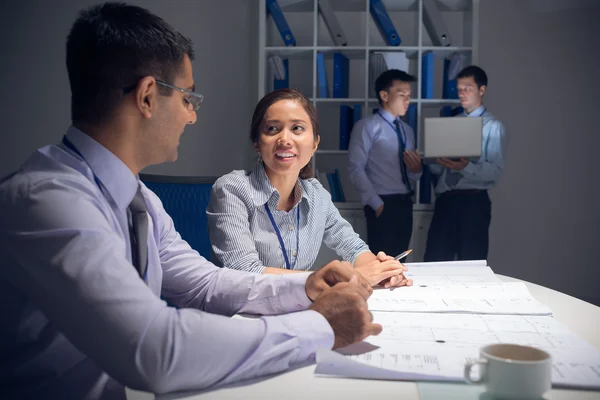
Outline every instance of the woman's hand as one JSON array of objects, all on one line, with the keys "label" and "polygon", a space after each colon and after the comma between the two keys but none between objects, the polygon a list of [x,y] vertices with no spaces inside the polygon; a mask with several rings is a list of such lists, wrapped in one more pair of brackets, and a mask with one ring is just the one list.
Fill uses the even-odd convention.
[{"label": "woman's hand", "polygon": [[407,279],[403,273],[409,269],[391,256],[387,256],[384,252],[379,252],[374,260],[368,262],[355,267],[355,270],[363,276],[371,286],[380,285],[387,288],[406,286],[411,286],[413,282],[411,279]]}]

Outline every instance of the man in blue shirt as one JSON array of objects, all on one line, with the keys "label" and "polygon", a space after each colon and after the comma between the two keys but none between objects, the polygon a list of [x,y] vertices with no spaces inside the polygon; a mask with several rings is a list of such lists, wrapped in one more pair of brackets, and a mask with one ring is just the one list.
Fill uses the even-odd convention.
[{"label": "man in blue shirt", "polygon": [[483,117],[482,152],[480,159],[475,162],[466,159],[452,160],[444,158],[436,160],[438,165],[429,165],[430,169],[437,177],[435,210],[429,231],[424,259],[428,261],[450,261],[455,259],[464,260],[487,259],[489,243],[489,227],[491,219],[491,202],[487,191],[496,183],[504,168],[504,154],[506,150],[507,138],[503,124],[488,111],[483,104],[483,97],[486,91],[488,81],[486,73],[480,67],[470,66],[463,69],[457,76],[457,85],[459,97],[464,113],[456,117]]},{"label": "man in blue shirt", "polygon": [[348,169],[351,180],[359,192],[366,216],[368,243],[372,253],[383,251],[387,254],[398,254],[407,249],[410,241],[413,223],[412,214],[412,181],[419,179],[422,172],[421,160],[415,149],[415,137],[412,128],[400,118],[408,111],[411,94],[411,83],[416,79],[403,71],[392,69],[384,72],[375,80],[375,90],[381,107],[372,115],[362,119],[355,126],[352,131],[348,154]]}]

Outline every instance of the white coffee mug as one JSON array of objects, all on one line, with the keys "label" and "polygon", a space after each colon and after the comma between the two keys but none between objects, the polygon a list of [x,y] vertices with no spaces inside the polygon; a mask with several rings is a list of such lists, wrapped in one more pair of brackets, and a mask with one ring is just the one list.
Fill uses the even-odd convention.
[{"label": "white coffee mug", "polygon": [[[485,384],[488,393],[497,398],[508,399],[538,399],[547,391],[551,389],[552,358],[547,352],[533,347],[510,344],[491,344],[480,349],[480,359],[467,362],[464,369],[464,377],[467,382],[473,384]],[[472,380],[471,371],[474,365],[480,365],[480,376],[478,380]]]}]

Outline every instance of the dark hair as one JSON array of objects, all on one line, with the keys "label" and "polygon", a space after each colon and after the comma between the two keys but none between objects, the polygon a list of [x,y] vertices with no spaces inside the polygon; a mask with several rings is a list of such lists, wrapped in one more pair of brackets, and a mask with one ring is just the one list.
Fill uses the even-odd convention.
[{"label": "dark hair", "polygon": [[[150,76],[171,83],[182,69],[184,56],[194,59],[192,42],[174,29],[161,18],[140,7],[119,3],[105,3],[93,6],[81,12],[72,27],[67,39],[66,61],[72,96],[71,112],[73,122],[80,121],[100,123],[110,117],[126,93],[125,88],[134,86],[142,77]],[[171,95],[172,90],[160,87],[161,95]]]},{"label": "dark hair", "polygon": [[457,79],[464,78],[472,77],[479,88],[484,85],[487,87],[488,81],[487,75],[483,69],[475,65],[471,65],[462,69],[457,76]]},{"label": "dark hair", "polygon": [[[259,140],[261,130],[265,115],[270,106],[281,100],[293,100],[299,102],[303,107],[310,119],[313,131],[314,139],[317,140],[319,133],[319,128],[316,110],[309,98],[299,91],[295,89],[284,88],[270,92],[261,99],[256,106],[253,115],[250,130],[250,137],[253,144],[257,144]],[[314,177],[310,162],[302,168],[299,175],[301,179],[308,179]]]},{"label": "dark hair", "polygon": [[379,104],[382,105],[382,100],[380,96],[380,91],[386,91],[390,89],[393,85],[395,81],[408,82],[412,82],[417,81],[415,77],[403,71],[396,69],[390,69],[383,72],[375,81],[375,91]]}]

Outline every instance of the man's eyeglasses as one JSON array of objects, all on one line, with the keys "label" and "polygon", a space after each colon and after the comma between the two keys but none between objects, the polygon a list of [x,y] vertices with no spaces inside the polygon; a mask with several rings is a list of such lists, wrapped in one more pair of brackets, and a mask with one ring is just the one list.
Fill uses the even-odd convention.
[{"label": "man's eyeglasses", "polygon": [[201,94],[171,85],[165,82],[156,79],[156,83],[168,88],[179,91],[185,94],[184,100],[185,100],[189,111],[197,111],[201,104],[203,100],[204,96]]},{"label": "man's eyeglasses", "polygon": [[[156,79],[156,83],[162,86],[175,90],[179,91],[185,94],[184,99],[185,102],[189,111],[197,111],[202,103],[204,96],[201,94],[177,87],[160,80]],[[137,85],[137,83],[127,87],[123,89],[125,95],[135,89]]]}]

